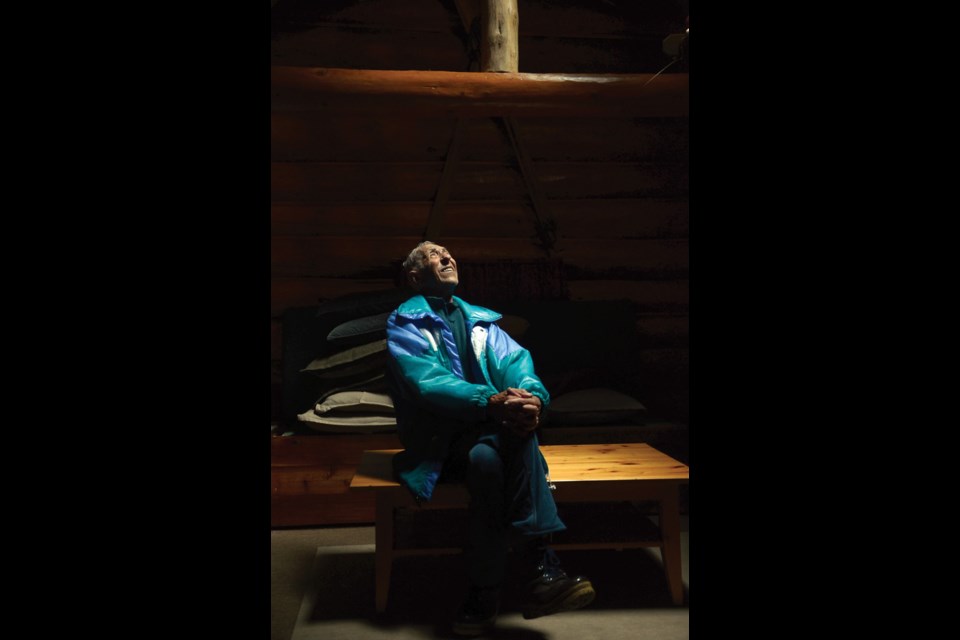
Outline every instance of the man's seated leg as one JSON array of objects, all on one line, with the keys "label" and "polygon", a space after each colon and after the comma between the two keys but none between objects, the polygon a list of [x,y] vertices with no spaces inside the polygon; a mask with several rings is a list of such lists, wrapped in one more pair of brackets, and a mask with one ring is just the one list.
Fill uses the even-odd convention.
[{"label": "man's seated leg", "polygon": [[507,496],[513,496],[509,509],[513,532],[524,535],[526,541],[520,545],[521,573],[522,614],[528,619],[581,608],[591,603],[595,597],[595,591],[589,580],[582,576],[568,576],[562,568],[555,552],[547,544],[550,535],[566,528],[559,516],[547,477],[547,469],[540,453],[536,433],[519,440],[509,437],[503,438],[506,467]]},{"label": "man's seated leg", "polygon": [[499,611],[500,595],[500,589],[495,587],[489,588],[482,588],[471,584],[466,598],[458,611],[452,628],[453,632],[459,635],[470,636],[481,635],[489,631],[493,626]]},{"label": "man's seated leg", "polygon": [[555,551],[547,545],[545,537],[529,542],[525,551],[521,556],[524,566],[521,574],[523,582],[521,586],[522,600],[521,609],[524,619],[531,619],[566,611],[578,609],[588,605],[595,599],[595,591],[590,581],[583,576],[568,576],[561,566]]},{"label": "man's seated leg", "polygon": [[499,610],[500,586],[504,578],[507,547],[503,500],[503,463],[497,450],[486,443],[478,442],[467,452],[464,481],[470,494],[468,547],[465,554],[470,585],[466,599],[457,613],[452,631],[460,635],[481,635],[493,626]]}]

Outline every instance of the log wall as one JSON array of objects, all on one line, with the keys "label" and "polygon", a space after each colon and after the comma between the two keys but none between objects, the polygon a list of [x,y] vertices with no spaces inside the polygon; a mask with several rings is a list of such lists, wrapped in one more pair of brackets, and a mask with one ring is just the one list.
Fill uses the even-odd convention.
[{"label": "log wall", "polygon": [[[687,160],[688,138],[685,118],[518,118],[549,212],[556,224],[555,254],[566,266],[572,300],[629,299],[637,305],[637,325],[648,346],[651,367],[666,367],[664,347],[684,362],[688,325],[689,233]],[[311,305],[347,293],[378,290],[392,286],[395,264],[422,238],[443,173],[445,154],[453,134],[454,122],[408,118],[284,113],[273,117],[271,238],[275,360],[280,357],[279,317],[287,307]],[[434,239],[450,247],[460,262],[544,258],[534,230],[534,209],[508,139],[493,118],[465,119],[459,166],[441,220],[442,236]],[[651,369],[649,379],[662,387],[663,398],[643,398],[670,419],[686,419],[685,371],[671,371],[667,382],[659,369]]]},{"label": "log wall", "polygon": [[[518,1],[519,74],[480,74],[479,50],[471,48],[468,24],[481,4],[467,0],[376,0],[311,3],[277,0],[272,11],[273,108],[271,118],[272,381],[275,407],[279,407],[283,311],[350,293],[380,290],[392,286],[396,264],[423,235],[439,195],[444,203],[433,239],[448,245],[460,261],[533,260],[545,257],[534,223],[546,215],[555,222],[556,236],[551,257],[562,259],[571,300],[632,300],[649,373],[638,383],[650,408],[666,419],[687,419],[686,345],[689,327],[688,96],[685,74],[652,75],[663,68],[662,38],[683,28],[686,5],[668,0],[638,3]],[[528,162],[523,166],[511,141],[508,120],[515,126]],[[524,170],[533,174],[539,200],[534,202]],[[446,165],[458,130],[455,168]],[[569,74],[606,74],[602,78]]]},{"label": "log wall", "polygon": [[[277,0],[272,13],[273,22],[272,59],[278,65],[338,68],[466,71],[480,69],[480,45],[471,53],[466,27],[457,7],[471,4],[460,0],[374,0],[307,3],[295,0]],[[519,71],[535,73],[601,73],[628,70],[635,73],[654,73],[664,65],[662,42],[665,35],[682,31],[686,15],[683,2],[672,0],[648,0],[633,2],[518,0]],[[474,2],[474,15],[479,11],[479,2]]]}]

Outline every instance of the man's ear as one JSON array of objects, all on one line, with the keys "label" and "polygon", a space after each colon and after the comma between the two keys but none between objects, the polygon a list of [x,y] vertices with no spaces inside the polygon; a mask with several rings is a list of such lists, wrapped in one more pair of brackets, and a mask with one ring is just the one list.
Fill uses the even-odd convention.
[{"label": "man's ear", "polygon": [[407,279],[408,283],[411,287],[416,288],[419,286],[419,274],[416,270],[412,270],[407,272]]}]

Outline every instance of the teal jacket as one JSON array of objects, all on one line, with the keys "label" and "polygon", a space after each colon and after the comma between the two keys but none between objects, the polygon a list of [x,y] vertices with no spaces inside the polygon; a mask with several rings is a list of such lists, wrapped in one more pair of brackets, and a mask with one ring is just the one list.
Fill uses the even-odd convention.
[{"label": "teal jacket", "polygon": [[[394,457],[394,469],[400,481],[411,491],[418,502],[430,500],[452,440],[461,428],[485,422],[488,397],[510,387],[524,389],[539,397],[545,410],[551,398],[540,379],[536,376],[531,354],[494,323],[503,317],[494,311],[478,306],[472,306],[454,295],[453,302],[462,309],[472,353],[458,354],[453,332],[431,308],[422,295],[415,295],[400,305],[387,319],[388,374],[396,412],[399,437],[406,450]],[[479,384],[467,382],[464,367],[471,367],[472,379],[484,381]]]}]

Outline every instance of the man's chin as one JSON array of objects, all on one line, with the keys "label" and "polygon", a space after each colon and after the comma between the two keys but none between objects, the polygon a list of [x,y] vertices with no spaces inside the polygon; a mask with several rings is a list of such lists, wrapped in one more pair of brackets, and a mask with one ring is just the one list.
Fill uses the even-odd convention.
[{"label": "man's chin", "polygon": [[445,298],[453,295],[459,282],[449,283],[441,283],[433,283],[429,286],[419,288],[419,292],[423,295],[435,297],[441,297]]}]

